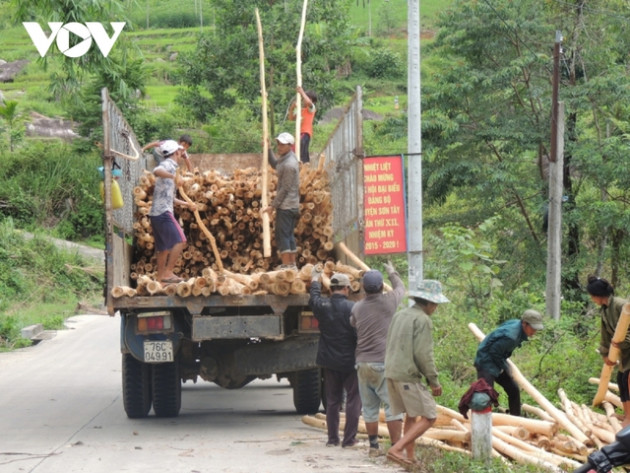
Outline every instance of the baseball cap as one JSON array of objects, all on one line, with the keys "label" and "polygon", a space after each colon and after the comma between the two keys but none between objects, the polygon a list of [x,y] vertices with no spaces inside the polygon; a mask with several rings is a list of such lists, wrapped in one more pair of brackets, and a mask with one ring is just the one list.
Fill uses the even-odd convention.
[{"label": "baseball cap", "polygon": [[160,146],[160,152],[161,150],[163,157],[167,157],[171,155],[177,151],[179,149],[185,149],[180,144],[173,140],[165,140]]},{"label": "baseball cap", "polygon": [[295,143],[294,137],[289,133],[287,132],[283,132],[278,135],[276,139],[279,142],[283,144],[291,144],[291,145]]},{"label": "baseball cap", "polygon": [[538,330],[543,330],[542,315],[537,311],[532,309],[528,309],[522,314],[521,320],[529,324],[533,329]]},{"label": "baseball cap", "polygon": [[438,304],[451,302],[448,298],[443,295],[441,283],[436,280],[422,280],[417,283],[415,290],[408,290],[410,296],[420,298]]},{"label": "baseball cap", "polygon": [[381,272],[377,270],[369,270],[364,273],[363,278],[363,287],[366,292],[373,293],[379,291],[383,286],[383,276]]},{"label": "baseball cap", "polygon": [[340,273],[334,273],[331,278],[330,280],[331,284],[331,286],[350,286],[350,282],[349,278],[346,274]]}]

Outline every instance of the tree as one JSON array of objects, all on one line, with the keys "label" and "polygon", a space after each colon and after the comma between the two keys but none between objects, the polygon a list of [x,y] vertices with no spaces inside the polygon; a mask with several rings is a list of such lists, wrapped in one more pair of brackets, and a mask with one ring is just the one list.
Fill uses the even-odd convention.
[{"label": "tree", "polygon": [[[266,76],[268,87],[272,130],[274,126],[274,118],[281,121],[285,115],[285,108],[295,93],[296,82],[295,69],[296,54],[295,49],[299,31],[302,1],[280,2],[269,0],[217,0],[214,4],[216,15],[216,31],[200,36],[197,48],[189,54],[180,55],[183,72],[182,81],[186,87],[177,100],[191,110],[199,120],[206,121],[221,109],[228,109],[240,101],[249,102],[252,115],[260,114],[260,100],[259,63],[254,12],[259,9],[263,31],[266,60]],[[320,98],[317,108],[323,111],[333,100],[332,82],[337,68],[345,60],[347,47],[347,6],[335,0],[320,0],[309,3],[306,29],[302,47],[303,81],[304,89],[314,89]]]},{"label": "tree", "polygon": [[[147,73],[144,69],[143,63],[130,43],[121,34],[109,55],[105,58],[98,49],[93,47],[83,56],[75,58],[53,53],[57,47],[55,41],[48,54],[41,59],[45,67],[49,61],[59,61],[61,70],[50,75],[50,91],[55,99],[62,102],[73,119],[87,119],[88,123],[82,129],[92,132],[100,121],[100,87],[107,86],[113,99],[122,106],[129,119],[136,109],[139,97],[143,94]],[[113,2],[62,0],[14,0],[16,22],[37,21],[42,25],[54,21],[66,23],[75,22],[100,21],[107,30],[110,26],[108,21],[124,21],[126,30],[132,27],[126,15],[125,3],[121,2]],[[70,35],[70,47],[83,39]],[[96,121],[90,118],[99,117]]]},{"label": "tree", "polygon": [[[629,90],[618,84],[627,83],[627,58],[621,45],[628,45],[623,20],[607,14],[622,6],[618,0],[597,2],[597,8],[586,9],[586,0],[551,3],[528,0],[501,2],[494,0],[459,0],[440,17],[438,35],[429,53],[433,76],[423,84],[424,187],[429,202],[444,203],[453,196],[467,202],[466,211],[442,218],[475,225],[494,215],[502,216],[504,231],[498,235],[514,268],[529,268],[530,275],[540,274],[546,248],[545,237],[541,224],[547,193],[547,168],[550,128],[552,50],[556,29],[561,29],[566,38],[560,98],[566,105],[565,172],[564,188],[569,200],[564,208],[565,238],[563,269],[563,287],[566,298],[580,298],[579,276],[584,267],[597,263],[583,248],[596,245],[597,240],[584,236],[582,229],[603,228],[594,222],[602,222],[603,214],[594,215],[593,210],[605,205],[597,188],[608,194],[606,220],[611,227],[606,233],[620,230],[630,216],[627,209],[627,177],[618,172],[624,142],[622,124],[627,123]],[[627,251],[628,243],[624,237],[619,250]]]}]

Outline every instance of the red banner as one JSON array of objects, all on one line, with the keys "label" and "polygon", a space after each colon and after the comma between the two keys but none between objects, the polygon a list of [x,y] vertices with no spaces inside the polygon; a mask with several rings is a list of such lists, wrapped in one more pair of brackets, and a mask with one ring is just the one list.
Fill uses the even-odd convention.
[{"label": "red banner", "polygon": [[363,165],[364,189],[365,254],[370,255],[407,252],[403,167],[403,161],[402,156],[365,157]]}]

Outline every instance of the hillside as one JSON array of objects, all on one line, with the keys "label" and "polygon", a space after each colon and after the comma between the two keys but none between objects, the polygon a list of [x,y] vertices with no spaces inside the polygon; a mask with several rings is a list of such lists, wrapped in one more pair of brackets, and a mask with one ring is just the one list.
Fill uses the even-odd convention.
[{"label": "hillside", "polygon": [[[175,6],[175,1],[151,0],[125,12],[131,21],[120,37],[131,43],[135,52],[142,58],[143,65],[148,74],[144,95],[139,102],[153,116],[157,115],[176,116],[177,120],[184,121],[185,112],[174,101],[180,90],[178,56],[196,49],[199,33],[212,34],[214,11],[210,1]],[[59,53],[52,48],[44,59],[40,58],[23,25],[11,25],[5,17],[4,33],[0,38],[0,60],[10,63],[0,67],[0,78],[3,69],[14,65],[18,68],[4,80],[0,79],[0,97],[18,102],[19,111],[26,122],[34,123],[39,117],[40,127],[30,127],[27,135],[72,137],[65,130],[70,122],[64,123],[60,130],[59,124],[42,122],[46,117],[71,119],[61,102],[51,99],[49,76],[60,71]],[[402,61],[406,56],[406,2],[402,0],[391,0],[380,5],[352,0],[347,0],[351,24],[354,31],[357,51],[372,48],[376,43],[388,49]],[[365,107],[379,116],[398,115],[400,109],[395,108],[396,97],[401,107],[405,103],[404,81],[371,80],[358,76],[348,78],[348,88],[351,92],[355,83],[364,83]],[[436,14],[451,2],[433,1],[421,1],[421,15],[426,37],[430,37],[431,23]],[[340,97],[340,107],[345,104],[347,97]]]}]

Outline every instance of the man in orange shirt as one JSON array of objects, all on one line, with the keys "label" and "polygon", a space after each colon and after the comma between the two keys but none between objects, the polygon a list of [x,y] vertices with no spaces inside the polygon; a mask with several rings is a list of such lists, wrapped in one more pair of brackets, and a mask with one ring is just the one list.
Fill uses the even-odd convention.
[{"label": "man in orange shirt", "polygon": [[[304,91],[299,85],[296,90],[302,96],[303,106],[301,112],[300,146],[300,162],[307,163],[310,161],[309,146],[313,133],[313,123],[316,110],[317,94],[312,91]],[[296,115],[295,110],[296,106],[296,102],[293,102],[289,111],[289,120],[296,120]]]}]

